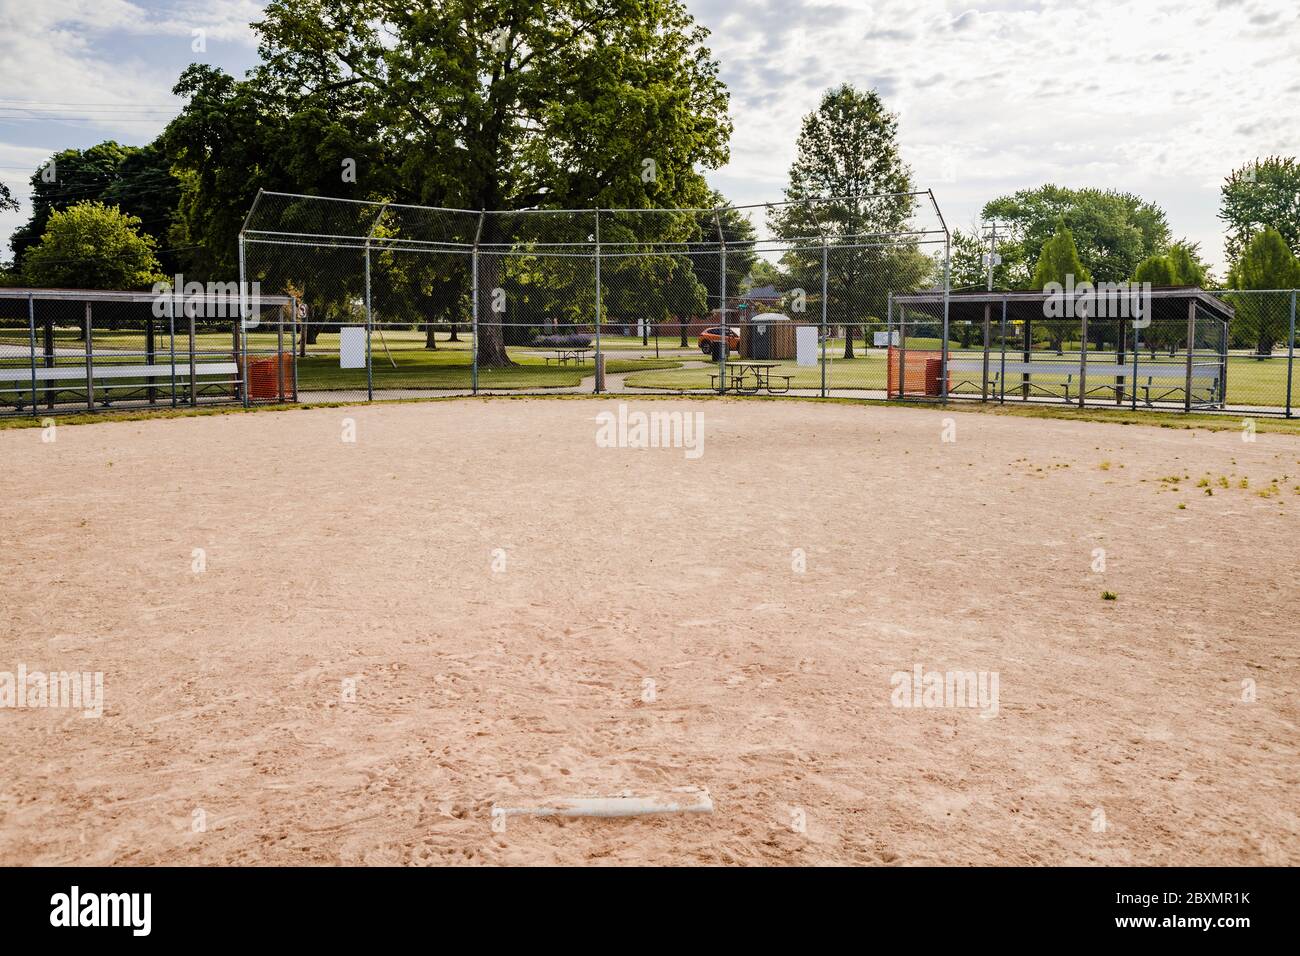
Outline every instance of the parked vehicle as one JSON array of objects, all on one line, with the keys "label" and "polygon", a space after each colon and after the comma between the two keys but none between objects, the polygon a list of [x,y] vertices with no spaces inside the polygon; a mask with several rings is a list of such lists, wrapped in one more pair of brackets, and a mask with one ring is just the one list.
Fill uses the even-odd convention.
[{"label": "parked vehicle", "polygon": [[698,343],[700,350],[716,361],[721,357],[721,343],[725,332],[728,351],[738,351],[740,343],[740,330],[731,326],[726,328],[720,326],[705,329],[699,334]]}]

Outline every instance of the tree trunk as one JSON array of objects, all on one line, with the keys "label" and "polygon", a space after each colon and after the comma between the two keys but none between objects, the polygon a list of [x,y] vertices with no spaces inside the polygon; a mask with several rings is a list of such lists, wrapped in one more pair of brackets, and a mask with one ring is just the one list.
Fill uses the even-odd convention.
[{"label": "tree trunk", "polygon": [[844,325],[845,341],[844,359],[852,359],[855,357],[854,350],[854,334],[852,325]]},{"label": "tree trunk", "polygon": [[679,318],[680,348],[688,348],[688,338],[689,320],[683,318]]},{"label": "tree trunk", "polygon": [[430,350],[437,350],[435,331],[435,326],[434,322],[430,321],[426,323],[426,338],[425,349]]},{"label": "tree trunk", "polygon": [[458,324],[454,322],[450,326],[450,332],[448,341],[453,342],[459,342],[458,333]]},{"label": "tree trunk", "polygon": [[[478,257],[478,310],[477,349],[479,367],[498,368],[514,367],[515,363],[510,358],[506,349],[504,330],[509,310],[509,303],[505,301],[506,311],[500,312],[494,311],[493,307],[499,300],[494,293],[501,285],[504,257],[498,254],[479,252]],[[507,240],[496,217],[490,217],[485,221],[481,234],[481,244],[494,246]]]}]

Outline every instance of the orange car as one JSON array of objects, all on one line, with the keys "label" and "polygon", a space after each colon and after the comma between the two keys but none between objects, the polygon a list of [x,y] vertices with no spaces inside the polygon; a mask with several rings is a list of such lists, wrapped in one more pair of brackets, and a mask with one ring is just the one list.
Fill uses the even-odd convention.
[{"label": "orange car", "polygon": [[699,334],[698,343],[700,350],[715,360],[720,358],[721,344],[722,338],[725,330],[728,351],[738,351],[740,343],[740,331],[735,328],[712,327],[704,330]]}]

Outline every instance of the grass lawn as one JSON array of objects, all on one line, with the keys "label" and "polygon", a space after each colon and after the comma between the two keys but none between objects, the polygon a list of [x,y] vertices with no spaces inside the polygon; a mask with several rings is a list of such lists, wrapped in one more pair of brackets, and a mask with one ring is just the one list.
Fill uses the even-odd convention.
[{"label": "grass lawn", "polygon": [[[438,332],[438,349],[426,350],[424,331],[405,329],[377,329],[372,341],[375,386],[381,389],[466,389],[472,384],[470,335],[464,331],[454,343]],[[606,368],[611,374],[630,373],[626,383],[640,388],[709,390],[712,368],[685,369],[682,362],[704,360],[691,337],[688,349],[681,350],[675,337],[660,337],[660,358],[610,359]],[[595,371],[591,358],[583,366],[546,364],[547,349],[521,346],[508,349],[517,366],[509,369],[480,369],[479,386],[492,389],[573,388]],[[1263,361],[1242,354],[1228,357],[1227,402],[1232,406],[1283,406],[1286,399],[1286,355],[1283,351]],[[365,391],[366,370],[345,370],[338,367],[338,333],[322,332],[299,363],[299,391]],[[860,337],[855,359],[843,360],[843,339],[828,342],[827,386],[831,389],[884,390],[886,386],[885,350],[862,351]],[[117,332],[97,330],[94,343],[99,362],[121,364],[144,362],[144,356],[112,353],[143,352],[143,336],[138,330]],[[28,367],[26,329],[0,333],[0,367]],[[233,353],[229,331],[205,331],[195,337],[202,361],[220,361]],[[57,366],[82,366],[84,344],[75,328],[56,328],[56,348],[70,352],[54,359]],[[772,373],[792,376],[792,389],[817,389],[823,380],[820,366],[802,367],[788,361]],[[254,329],[247,336],[249,355],[272,353],[278,344],[275,331]],[[649,351],[638,336],[602,335],[602,346],[611,351]],[[1047,370],[1032,379],[1039,385],[1059,390],[1066,374]],[[908,337],[911,349],[939,350],[939,338]],[[167,362],[170,344],[162,334],[156,339],[156,362]],[[1300,407],[1300,363],[1296,363],[1292,400]],[[1114,363],[1113,352],[1092,352],[1093,362]],[[1018,395],[1018,377],[1012,375],[1007,384],[1007,396]],[[1051,362],[1054,352],[1036,349],[1033,360]],[[970,350],[962,352],[953,344],[953,352],[970,361],[983,353]],[[958,393],[979,393],[978,384],[956,387]],[[77,401],[71,391],[58,400]],[[1019,360],[1021,354],[1008,351],[1008,360]],[[177,346],[187,348],[187,341],[178,335]],[[974,378],[972,373],[955,373],[956,378]],[[1145,352],[1141,362],[1151,361]]]},{"label": "grass lawn", "polygon": [[[1227,376],[1227,401],[1229,405],[1284,406],[1286,399],[1287,356],[1283,355],[1261,361],[1245,356],[1229,356]],[[883,350],[860,354],[852,360],[842,359],[842,352],[831,352],[827,376],[828,389],[885,390],[887,373],[886,354]],[[635,373],[625,380],[631,386],[671,389],[708,389],[716,367]],[[820,366],[802,367],[787,361],[771,371],[775,374],[793,376],[791,387],[798,389],[820,388],[821,382]],[[1046,370],[1031,379],[1038,385],[1059,390],[1066,380],[1066,373]],[[1293,402],[1300,406],[1300,361],[1293,372]],[[1090,361],[1113,364],[1116,360],[1113,353],[1090,352]],[[978,394],[981,388],[978,383],[954,388],[956,394]],[[1007,397],[1018,394],[1013,387],[1019,383],[1019,376],[1008,376]],[[1034,360],[1047,362],[1055,356],[1050,352],[1034,352]],[[991,374],[998,369],[999,355],[990,359]],[[982,357],[982,352],[971,352],[960,357],[967,360]],[[975,377],[978,373],[954,373],[954,379]],[[1021,355],[1008,352],[1008,361],[1019,360]],[[1114,381],[1099,378],[1093,384]],[[1142,362],[1148,362],[1150,357],[1144,354]],[[1071,393],[1077,389],[1077,375]],[[1101,400],[1102,392],[1092,397]]]}]

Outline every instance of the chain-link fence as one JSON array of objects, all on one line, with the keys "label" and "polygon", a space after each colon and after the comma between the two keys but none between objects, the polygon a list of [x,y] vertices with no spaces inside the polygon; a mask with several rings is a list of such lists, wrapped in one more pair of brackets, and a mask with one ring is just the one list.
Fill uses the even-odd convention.
[{"label": "chain-link fence", "polygon": [[297,383],[303,401],[338,401],[488,392],[709,393],[884,396],[884,336],[891,293],[926,290],[946,296],[948,234],[938,207],[929,191],[710,209],[473,211],[346,201],[278,193],[260,193],[240,235],[244,280],[300,301]]},{"label": "chain-link fence", "polygon": [[0,289],[0,411],[19,412],[222,402],[334,402],[491,393],[735,394],[1012,402],[1291,415],[1295,404],[1295,291],[1152,290],[1145,312],[1061,311],[1046,292],[949,292],[949,234],[931,193],[921,192],[711,209],[469,211],[261,192],[240,234],[241,283],[179,295]]},{"label": "chain-link fence", "polygon": [[292,355],[295,330],[292,299],[278,296],[240,296],[233,282],[228,290],[167,294],[79,290],[0,289],[0,413],[35,415],[116,408],[173,407],[236,402],[245,404],[292,400],[295,391]]}]

